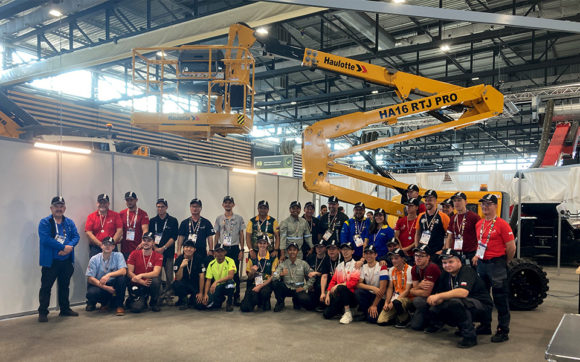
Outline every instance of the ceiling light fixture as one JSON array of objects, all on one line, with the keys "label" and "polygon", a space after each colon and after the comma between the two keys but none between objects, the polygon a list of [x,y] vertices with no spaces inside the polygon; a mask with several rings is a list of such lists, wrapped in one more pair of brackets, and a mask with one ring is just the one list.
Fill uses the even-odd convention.
[{"label": "ceiling light fixture", "polygon": [[34,147],[43,149],[59,151],[75,153],[86,154],[90,154],[92,150],[81,148],[73,147],[57,145],[38,142],[34,143]]},{"label": "ceiling light fixture", "polygon": [[50,10],[49,11],[49,15],[53,16],[54,17],[61,17],[63,15],[61,11],[57,9],[52,9]]},{"label": "ceiling light fixture", "polygon": [[471,81],[472,79],[472,81],[476,81],[480,79],[479,77],[472,77]]},{"label": "ceiling light fixture", "polygon": [[155,54],[160,57],[163,57],[167,54],[163,51],[159,51]]},{"label": "ceiling light fixture", "polygon": [[267,35],[269,30],[264,27],[260,27],[256,29],[256,34],[261,35]]},{"label": "ceiling light fixture", "polygon": [[375,90],[371,91],[371,94],[377,94],[380,92],[378,90]]},{"label": "ceiling light fixture", "polygon": [[450,50],[450,46],[447,44],[443,44],[440,46],[440,50],[444,52],[446,52]]},{"label": "ceiling light fixture", "polygon": [[406,1],[404,0],[393,0],[394,3],[403,3]]},{"label": "ceiling light fixture", "polygon": [[290,104],[292,105],[296,105],[298,103],[296,101],[292,101]]}]

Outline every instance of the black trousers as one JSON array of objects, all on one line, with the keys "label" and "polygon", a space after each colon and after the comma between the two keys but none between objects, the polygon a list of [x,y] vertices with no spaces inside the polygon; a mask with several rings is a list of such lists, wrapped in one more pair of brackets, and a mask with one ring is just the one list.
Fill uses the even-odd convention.
[{"label": "black trousers", "polygon": [[315,308],[318,307],[326,307],[324,303],[320,301],[321,289],[321,283],[320,276],[317,276],[313,287],[308,293],[309,296],[311,301],[311,305]]},{"label": "black trousers", "polygon": [[259,292],[255,292],[251,289],[254,287],[253,280],[249,280],[247,284],[245,295],[241,303],[240,310],[243,312],[252,312],[255,306],[263,307],[266,303],[270,301],[272,292],[272,282],[262,287]]},{"label": "black trousers", "polygon": [[296,292],[296,290],[288,288],[284,282],[280,280],[276,281],[273,281],[273,286],[275,297],[278,303],[284,303],[285,297],[291,297],[295,308],[299,309],[299,308],[303,307],[308,310],[312,310],[313,308],[309,295],[306,291]]},{"label": "black trousers", "polygon": [[368,312],[368,310],[372,305],[376,297],[376,295],[367,290],[359,288],[355,290],[355,294],[359,307],[358,309],[365,314],[366,318],[369,323],[376,323],[379,315],[384,305],[384,299],[381,299],[377,307],[377,314],[376,318],[371,317]]},{"label": "black trousers", "polygon": [[125,276],[120,276],[109,280],[105,285],[112,286],[115,290],[115,295],[110,294],[109,292],[92,284],[88,284],[86,296],[88,305],[94,305],[99,302],[102,305],[108,305],[110,304],[112,308],[122,307],[124,299],[126,286],[126,280],[127,280]]},{"label": "black trousers", "polygon": [[[129,282],[128,285],[128,289],[135,287],[137,287],[139,290],[137,294],[141,295],[146,302],[149,298],[149,306],[153,307],[157,305],[159,299],[161,286],[161,282],[159,277],[151,278],[152,283],[147,287],[140,285],[136,285]],[[132,295],[134,294],[129,289],[129,296],[126,302],[128,308],[134,309],[132,305],[134,301]],[[144,310],[146,307],[146,303],[143,303],[143,308],[135,308]]]},{"label": "black trousers", "polygon": [[38,310],[39,314],[47,315],[49,313],[48,309],[50,302],[52,285],[53,286],[55,281],[58,281],[57,284],[58,304],[61,311],[70,309],[69,296],[69,290],[70,280],[74,271],[74,267],[69,257],[67,260],[53,260],[52,267],[42,267],[41,272],[41,287],[39,293],[39,306]]},{"label": "black trousers", "polygon": [[478,260],[477,270],[479,275],[485,283],[487,288],[491,288],[494,304],[498,312],[498,326],[502,331],[509,332],[510,317],[509,302],[509,289],[507,277],[507,262],[505,257],[498,257],[488,261]]},{"label": "black trousers", "polygon": [[417,330],[422,331],[429,323],[428,316],[429,316],[428,312],[430,307],[427,303],[426,298],[417,296],[412,301],[413,308],[415,311],[412,316],[410,325],[413,330]]},{"label": "black trousers", "polygon": [[354,293],[350,291],[347,287],[343,285],[339,285],[336,289],[334,293],[330,295],[330,304],[325,310],[323,314],[324,318],[330,319],[339,314],[342,313],[345,306],[356,307],[357,305],[357,301]]},{"label": "black trousers", "polygon": [[187,303],[191,306],[195,307],[197,309],[203,309],[204,305],[197,302],[196,296],[199,292],[199,288],[196,287],[193,283],[181,280],[176,280],[172,283],[172,287],[175,295],[184,300],[189,299]]},{"label": "black trousers", "polygon": [[208,308],[215,309],[220,309],[224,301],[228,298],[228,304],[233,303],[232,298],[233,298],[234,290],[231,283],[226,282],[217,286],[214,293],[209,295]]},{"label": "black trousers", "polygon": [[469,298],[452,298],[441,303],[435,306],[430,306],[428,311],[430,323],[434,325],[441,325],[446,324],[459,327],[463,337],[468,338],[476,338],[476,334],[473,322],[475,321],[490,325],[491,319],[491,307],[482,304],[478,299]]},{"label": "black trousers", "polygon": [[239,272],[240,264],[238,258],[240,250],[239,245],[235,245],[230,247],[225,247],[227,252],[226,256],[231,258],[236,264],[237,271],[234,275],[234,281],[236,284],[234,292],[234,298],[239,300],[240,296],[240,281]]}]

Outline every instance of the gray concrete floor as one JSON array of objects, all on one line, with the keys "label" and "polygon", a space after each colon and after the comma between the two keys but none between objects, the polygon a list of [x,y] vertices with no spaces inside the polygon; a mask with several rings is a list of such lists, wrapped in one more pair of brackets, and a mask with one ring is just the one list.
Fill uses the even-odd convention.
[{"label": "gray concrete floor", "polygon": [[358,322],[345,326],[339,324],[337,320],[327,321],[318,313],[292,310],[291,301],[287,299],[286,308],[282,313],[264,312],[242,314],[237,308],[233,313],[193,311],[178,311],[176,307],[164,307],[162,312],[120,317],[96,312],[86,313],[82,307],[73,308],[81,313],[79,318],[59,318],[57,312],[51,312],[48,324],[38,324],[35,315],[0,321],[0,361],[31,360],[56,360],[95,361],[112,360],[165,361],[184,360],[207,361],[242,361],[279,360],[283,361],[328,360],[338,361],[355,360],[394,360],[401,358],[422,361],[460,360],[465,361],[543,361],[546,347],[563,313],[578,313],[578,297],[569,297],[578,293],[578,278],[573,268],[564,268],[558,277],[554,268],[546,268],[550,279],[550,295],[536,311],[512,312],[510,341],[502,344],[491,344],[489,336],[480,337],[478,346],[464,351],[455,347],[458,338],[453,335],[454,329],[450,328],[433,335]]}]

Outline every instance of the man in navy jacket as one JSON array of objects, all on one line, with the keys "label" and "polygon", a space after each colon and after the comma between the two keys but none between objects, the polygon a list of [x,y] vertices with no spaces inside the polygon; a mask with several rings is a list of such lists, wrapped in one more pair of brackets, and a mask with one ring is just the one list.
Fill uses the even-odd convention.
[{"label": "man in navy jacket", "polygon": [[65,200],[60,196],[56,196],[52,198],[50,207],[51,215],[42,219],[39,224],[38,228],[40,248],[40,257],[39,263],[42,268],[41,286],[39,294],[38,322],[47,322],[48,308],[50,301],[51,290],[54,283],[58,278],[58,302],[60,310],[60,316],[78,316],[78,313],[71,310],[69,300],[69,289],[70,279],[74,271],[74,248],[77,244],[79,240],[79,236],[76,226],[72,220],[63,216],[66,209]]}]

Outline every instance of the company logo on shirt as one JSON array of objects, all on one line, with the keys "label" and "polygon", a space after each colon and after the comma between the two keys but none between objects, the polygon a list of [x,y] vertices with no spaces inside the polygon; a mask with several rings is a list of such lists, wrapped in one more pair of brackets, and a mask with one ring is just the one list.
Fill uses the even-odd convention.
[{"label": "company logo on shirt", "polygon": [[461,282],[460,285],[463,286],[467,286],[467,283],[465,282]]}]

